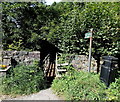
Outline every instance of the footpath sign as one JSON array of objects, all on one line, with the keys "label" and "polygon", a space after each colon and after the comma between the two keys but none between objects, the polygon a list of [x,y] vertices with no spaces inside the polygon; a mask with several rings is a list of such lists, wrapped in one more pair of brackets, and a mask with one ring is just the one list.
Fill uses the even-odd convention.
[{"label": "footpath sign", "polygon": [[85,38],[89,38],[92,37],[92,32],[87,32],[89,33],[85,33]]},{"label": "footpath sign", "polygon": [[90,42],[89,53],[88,66],[88,72],[92,71],[91,70],[91,59],[92,47],[92,38],[93,28],[89,30],[91,31],[87,33],[85,33],[85,38],[90,38]]}]

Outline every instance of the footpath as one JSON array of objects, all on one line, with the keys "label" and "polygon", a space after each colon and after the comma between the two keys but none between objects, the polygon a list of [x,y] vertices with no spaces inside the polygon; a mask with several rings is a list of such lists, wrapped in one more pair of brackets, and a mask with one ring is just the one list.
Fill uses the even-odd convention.
[{"label": "footpath", "polygon": [[5,99],[8,100],[63,100],[61,98],[54,94],[52,90],[50,89],[52,88],[47,88],[49,89],[41,90],[40,92],[26,96],[22,96],[15,98],[9,99]]}]

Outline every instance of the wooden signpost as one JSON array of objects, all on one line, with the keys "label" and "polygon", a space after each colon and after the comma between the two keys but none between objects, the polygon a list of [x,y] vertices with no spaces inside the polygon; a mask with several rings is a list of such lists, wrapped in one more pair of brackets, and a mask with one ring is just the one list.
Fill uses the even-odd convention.
[{"label": "wooden signpost", "polygon": [[89,33],[85,33],[85,38],[89,38],[92,37],[92,32],[87,32]]},{"label": "wooden signpost", "polygon": [[89,30],[91,31],[87,33],[85,33],[85,38],[90,38],[90,42],[89,53],[88,66],[88,72],[92,71],[91,70],[91,59],[92,47],[92,38],[93,28]]}]

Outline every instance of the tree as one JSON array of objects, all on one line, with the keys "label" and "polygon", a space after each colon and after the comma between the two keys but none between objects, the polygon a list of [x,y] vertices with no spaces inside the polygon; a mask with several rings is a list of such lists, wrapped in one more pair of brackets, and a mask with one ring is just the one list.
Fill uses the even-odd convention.
[{"label": "tree", "polygon": [[[44,33],[43,31],[46,26],[50,25],[51,20],[53,19],[53,20],[57,18],[58,17],[56,11],[51,7],[45,5],[41,3],[2,3],[3,10],[2,14],[3,30],[4,34],[3,39],[4,50],[10,49],[12,50],[16,49],[8,46],[10,45],[14,46],[12,45],[18,46],[17,44],[19,40],[21,41],[21,45],[19,49],[24,50],[39,50],[40,48],[40,44],[39,46],[40,39],[47,39],[48,33],[49,32]],[[18,50],[18,48],[16,47],[17,49],[15,50]],[[14,43],[13,41],[14,38]]]},{"label": "tree", "polygon": [[[85,33],[92,28],[94,29],[93,38],[93,42],[92,55],[95,56],[111,55],[118,56],[120,53],[120,44],[119,23],[119,2],[109,3],[106,2],[92,3],[64,2],[65,3],[62,2],[58,3],[54,3],[50,6],[45,5],[40,3],[2,3],[3,7],[3,19],[2,17],[4,36],[3,43],[4,45],[4,49],[9,49],[9,44],[13,44],[14,45],[16,40],[17,45],[19,40],[20,42],[21,40],[21,44],[20,48],[23,49],[36,50],[40,49],[40,39],[49,41],[50,42],[64,51],[64,52],[69,53],[73,53],[84,54],[88,55],[89,41],[88,39],[84,39]],[[14,43],[13,41],[14,38]]]}]

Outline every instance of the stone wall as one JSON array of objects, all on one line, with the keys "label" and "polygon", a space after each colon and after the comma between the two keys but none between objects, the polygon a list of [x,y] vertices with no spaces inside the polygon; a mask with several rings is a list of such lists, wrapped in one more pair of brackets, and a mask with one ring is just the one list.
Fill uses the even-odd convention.
[{"label": "stone wall", "polygon": [[[75,55],[75,56],[71,63],[72,63],[73,67],[77,69],[78,70],[88,71],[88,56],[84,55]],[[97,72],[97,62],[92,56],[91,63],[91,72]]]},{"label": "stone wall", "polygon": [[25,65],[32,64],[34,60],[40,60],[40,52],[38,51],[29,52],[25,51],[3,51],[2,53],[2,57],[3,59],[2,64],[9,65],[14,62],[15,63],[20,63],[18,64],[22,63],[27,64]]},{"label": "stone wall", "polygon": [[23,63],[21,64],[28,65],[32,65],[35,60],[40,60],[40,52],[38,51],[31,52],[23,51],[3,51],[1,52],[0,53],[0,64],[7,65],[8,67],[5,69],[4,70],[0,68],[0,77],[2,77],[6,76],[6,75],[8,71],[11,67],[10,66],[14,66],[15,68],[15,65],[19,64]]},{"label": "stone wall", "polygon": [[[29,52],[25,51],[3,51],[2,53],[3,59],[2,64],[9,65],[11,64],[11,57],[13,60],[13,62],[17,63],[21,64],[19,63],[25,63],[23,64],[29,65],[33,63],[33,61],[38,60],[40,60],[40,52],[38,51]],[[75,55],[74,59],[71,61],[73,62],[71,62],[74,67],[75,68],[79,70],[83,70],[87,71],[88,69],[88,56],[82,55]],[[93,57],[92,59],[91,66],[91,70],[92,72],[96,72],[97,70],[97,63],[95,59]],[[103,62],[104,61],[101,61],[101,65]]]}]

